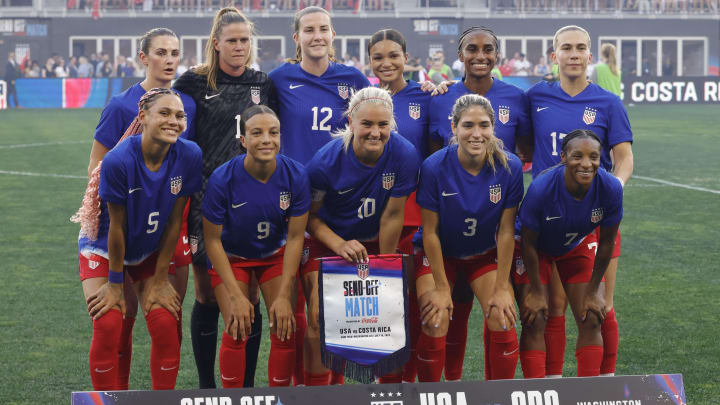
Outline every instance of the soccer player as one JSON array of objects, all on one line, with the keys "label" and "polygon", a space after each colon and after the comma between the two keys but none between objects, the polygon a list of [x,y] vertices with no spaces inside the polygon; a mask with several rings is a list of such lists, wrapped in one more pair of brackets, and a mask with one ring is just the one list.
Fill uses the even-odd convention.
[{"label": "soccer player", "polygon": [[267,106],[258,105],[250,107],[242,113],[240,140],[247,153],[236,157],[216,169],[209,179],[203,203],[203,226],[207,252],[213,266],[210,270],[211,281],[226,325],[220,351],[220,366],[223,388],[242,387],[245,370],[245,346],[251,333],[254,307],[249,298],[250,273],[254,272],[260,285],[269,316],[271,345],[268,367],[269,386],[290,386],[295,361],[294,308],[293,292],[302,252],[310,202],[310,184],[304,167],[290,158],[280,155],[280,124],[274,112]]},{"label": "soccer player", "polygon": [[[563,140],[560,148],[561,164],[552,167],[537,177],[530,186],[520,209],[520,219],[522,226],[522,256],[527,276],[523,279],[514,275],[516,285],[521,284],[518,300],[523,324],[521,340],[521,359],[524,376],[528,378],[541,378],[546,375],[545,330],[548,311],[548,284],[551,280],[553,264],[567,294],[578,329],[576,352],[578,376],[599,376],[603,357],[603,340],[600,327],[607,315],[603,277],[608,268],[621,218],[623,193],[621,181],[602,168],[602,140],[592,130],[581,129],[570,132]],[[594,230],[600,226],[599,236]]]},{"label": "soccer player", "polygon": [[[154,28],[145,33],[139,40],[139,58],[146,68],[146,75],[145,79],[112,98],[104,109],[96,129],[88,169],[88,176],[92,178],[92,173],[103,158],[118,142],[127,129],[133,134],[139,133],[141,128],[136,120],[138,113],[138,102],[147,90],[154,88],[170,88],[171,82],[175,77],[180,58],[179,40],[174,32],[166,28]],[[137,312],[137,298],[128,280],[124,286],[126,308],[120,340],[119,353],[119,365],[117,390],[128,390],[130,369],[132,354],[132,332]],[[187,206],[183,214],[183,222],[176,248],[171,269],[170,280],[180,296],[181,303],[185,295],[188,277],[188,266],[191,262],[190,248],[187,232]],[[195,103],[192,98],[182,92],[178,92],[183,103],[186,120],[186,130],[179,136],[193,141],[195,133],[194,128]],[[182,323],[179,321],[178,334],[182,342]]]},{"label": "soccer player", "polygon": [[[446,145],[453,135],[451,128],[452,112],[453,105],[460,96],[467,94],[475,94],[483,96],[489,100],[496,115],[494,133],[503,143],[505,150],[517,154],[523,160],[530,158],[530,135],[531,129],[527,98],[519,88],[492,77],[492,69],[498,61],[498,41],[493,31],[485,27],[470,27],[460,36],[458,42],[458,56],[465,66],[465,76],[462,81],[450,86],[446,94],[433,98],[430,108],[431,114],[431,150],[437,150],[441,145]],[[461,380],[467,335],[468,321],[473,302],[473,295],[461,273],[455,283],[453,295],[455,301],[453,315],[447,338],[448,348],[445,369],[445,379],[452,381]],[[491,370],[488,362],[489,356],[485,356],[485,372]],[[490,342],[486,337],[485,342]]]},{"label": "soccer player", "polygon": [[181,97],[167,88],[156,88],[148,91],[140,100],[138,118],[142,126],[142,136],[131,136],[131,131],[126,131],[127,138],[106,154],[98,171],[91,178],[78,216],[82,224],[79,242],[79,271],[89,313],[93,318],[93,332],[89,356],[90,373],[94,390],[117,390],[119,365],[118,353],[125,309],[123,286],[125,273],[131,281],[145,315],[152,344],[150,365],[153,389],[174,389],[180,360],[180,341],[177,333],[180,297],[168,280],[169,268],[180,230],[183,210],[188,196],[200,188],[201,152],[197,145],[178,137],[187,127]]},{"label": "soccer player", "polygon": [[[332,45],[335,35],[330,15],[324,8],[312,6],[296,12],[293,22],[293,38],[296,44],[296,57],[272,71],[269,75],[273,82],[277,91],[278,103],[277,111],[282,127],[282,153],[302,164],[307,164],[317,151],[330,141],[332,132],[342,128],[346,121],[343,115],[353,92],[370,85],[366,77],[355,68],[334,62],[334,49]],[[295,385],[303,385],[303,346],[306,327],[304,292],[299,287],[296,320],[298,330],[296,340],[298,356],[294,375]],[[333,375],[333,383],[342,383],[343,379],[341,375]]]},{"label": "soccer player", "polygon": [[620,97],[622,93],[621,88],[621,72],[617,66],[616,47],[608,42],[602,45],[600,54],[601,62],[596,65],[591,76],[590,80],[606,90]]},{"label": "soccer player", "polygon": [[[251,69],[253,23],[233,6],[219,10],[214,19],[210,34],[205,50],[207,62],[185,72],[175,83],[174,87],[190,95],[197,104],[196,126],[197,130],[196,141],[203,151],[203,189],[191,197],[188,224],[191,245],[193,249],[193,264],[196,298],[191,319],[191,335],[200,388],[215,388],[214,369],[216,351],[219,310],[211,285],[202,230],[202,214],[201,205],[207,180],[217,167],[239,154],[241,146],[237,139],[240,135],[241,114],[247,107],[258,104],[274,106],[274,92],[272,84],[265,73]],[[249,387],[253,385],[262,325],[256,286],[251,288],[251,297],[255,305],[253,329],[247,349],[244,387]]]},{"label": "soccer player", "polygon": [[417,291],[423,325],[417,348],[418,379],[422,382],[439,382],[445,365],[446,337],[453,312],[452,289],[457,273],[464,273],[475,296],[480,302],[487,319],[491,369],[488,376],[493,379],[508,379],[514,377],[518,356],[518,343],[514,325],[516,317],[512,288],[509,279],[514,243],[514,224],[518,207],[524,191],[521,161],[514,155],[502,149],[502,143],[493,133],[495,116],[490,101],[484,97],[472,94],[459,97],[453,108],[452,130],[454,135],[454,143],[433,154],[422,164],[417,196],[422,215],[421,239],[417,240],[419,250],[416,275]]},{"label": "soccer player", "polygon": [[320,355],[320,333],[318,319],[318,262],[315,258],[330,256],[340,256],[349,261],[357,263],[367,261],[369,254],[390,254],[395,252],[402,233],[405,202],[416,186],[416,176],[419,165],[417,152],[411,143],[394,132],[393,103],[390,93],[384,89],[369,87],[356,92],[351,99],[347,112],[348,124],[332,141],[320,149],[307,166],[313,194],[307,229],[311,236],[309,259],[302,267],[301,273],[308,300],[309,325],[306,344],[305,385],[325,385],[329,383],[330,373],[323,365]]},{"label": "soccer player", "polygon": [[[626,111],[619,97],[588,81],[586,77],[588,64],[592,59],[589,33],[582,28],[577,26],[566,26],[555,32],[552,59],[559,67],[559,82],[540,82],[527,91],[530,103],[534,142],[533,163],[533,177],[560,161],[560,145],[565,135],[576,129],[590,129],[600,138],[602,148],[601,167],[617,176],[624,187],[633,172],[632,133]],[[550,287],[549,318],[545,329],[547,344],[547,376],[562,376],[565,347],[565,314],[567,307],[567,299],[554,270]],[[606,317],[602,327],[604,349],[602,374],[614,374],[617,356],[618,328],[613,305],[613,293],[620,249],[620,237],[618,236],[610,265],[606,274]]]}]

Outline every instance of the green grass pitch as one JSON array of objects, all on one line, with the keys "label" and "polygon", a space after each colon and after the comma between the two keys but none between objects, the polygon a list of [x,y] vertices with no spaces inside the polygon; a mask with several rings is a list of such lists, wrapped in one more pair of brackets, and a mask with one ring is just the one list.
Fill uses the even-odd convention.
[{"label": "green grass pitch", "polygon": [[[91,390],[87,361],[91,327],[77,274],[76,241],[78,226],[69,222],[82,197],[92,135],[100,110],[17,110],[0,112],[0,243],[3,253],[1,268],[4,281],[0,287],[0,404],[25,404],[69,401],[70,391]],[[717,340],[720,299],[720,194],[674,186],[634,177],[625,188],[625,217],[622,224],[623,248],[617,282],[615,303],[620,327],[618,374],[683,373],[689,404],[714,404],[720,396],[720,347]],[[628,109],[635,136],[635,175],[720,191],[720,121],[717,106],[636,106]],[[135,328],[131,389],[150,389],[149,340],[144,322],[139,319]],[[194,293],[191,280],[184,306],[185,332],[177,388],[193,389],[197,384],[188,326]],[[481,316],[476,305],[472,315],[464,379],[482,380]],[[568,323],[568,342],[564,374],[569,377],[575,373],[574,345],[575,325]],[[267,385],[266,366],[269,341],[265,327],[256,383]],[[66,175],[70,177],[51,177],[46,175]]]}]

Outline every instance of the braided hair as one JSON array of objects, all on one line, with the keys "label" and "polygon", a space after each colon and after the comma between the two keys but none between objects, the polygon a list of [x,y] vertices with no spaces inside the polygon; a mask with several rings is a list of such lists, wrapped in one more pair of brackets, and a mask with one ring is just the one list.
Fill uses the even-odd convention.
[{"label": "braided hair", "polygon": [[[80,237],[84,236],[91,240],[97,240],[97,236],[99,225],[99,219],[101,211],[101,201],[99,196],[100,174],[102,161],[100,161],[91,174],[82,201],[81,206],[78,210],[69,220],[74,223],[80,223],[81,227],[80,233]],[[138,103],[138,111],[147,110],[161,97],[165,95],[173,95],[179,98],[179,95],[171,89],[163,88],[153,88],[143,95]],[[138,115],[133,120],[115,146],[116,147],[127,138],[134,135],[142,133],[142,125]]]}]

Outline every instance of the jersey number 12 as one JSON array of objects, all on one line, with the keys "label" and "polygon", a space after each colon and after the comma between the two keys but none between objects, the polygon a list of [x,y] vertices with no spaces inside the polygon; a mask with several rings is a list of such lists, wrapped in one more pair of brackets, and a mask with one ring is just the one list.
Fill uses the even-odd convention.
[{"label": "jersey number 12", "polygon": [[[328,107],[324,107],[320,108],[316,106],[312,107],[313,115],[313,121],[312,130],[330,131],[331,129],[330,125],[327,125],[327,123],[332,117],[332,109]],[[323,115],[321,114],[325,114],[324,118],[320,122],[319,127],[318,124],[319,115]]]}]

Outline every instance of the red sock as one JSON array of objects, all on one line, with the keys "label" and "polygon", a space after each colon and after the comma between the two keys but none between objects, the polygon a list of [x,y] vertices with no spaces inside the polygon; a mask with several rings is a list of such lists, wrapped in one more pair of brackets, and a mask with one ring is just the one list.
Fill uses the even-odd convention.
[{"label": "red sock", "polygon": [[490,357],[491,375],[493,379],[514,379],[515,372],[519,356],[519,348],[516,330],[514,328],[506,331],[489,331],[490,343]]},{"label": "red sock", "polygon": [[330,385],[345,385],[344,366],[343,367],[343,373],[338,373],[332,370],[331,371]]},{"label": "red sock", "polygon": [[122,329],[122,314],[119,310],[111,309],[100,318],[92,321],[92,327],[93,331],[89,353],[89,368],[93,389],[97,391],[102,391],[115,390],[118,371],[118,345]]},{"label": "red sock", "polygon": [[600,372],[600,366],[602,362],[603,352],[603,346],[585,346],[580,348],[576,351],[577,367],[577,377],[594,376],[598,376]]},{"label": "red sock", "polygon": [[487,325],[487,321],[484,321],[483,337],[484,353],[484,375],[486,380],[491,380],[492,378],[490,360],[490,331]]},{"label": "red sock", "polygon": [[119,347],[118,356],[119,360],[116,387],[117,390],[129,390],[129,378],[132,355],[132,332],[136,318],[134,317],[125,317],[122,322],[122,329],[119,342]]},{"label": "red sock", "polygon": [[219,367],[221,372],[222,388],[239,388],[243,387],[246,361],[246,354],[245,350],[247,342],[240,339],[236,341],[230,335],[225,332],[222,337],[219,358]]},{"label": "red sock", "polygon": [[153,390],[169,390],[174,389],[176,382],[180,360],[180,347],[177,332],[177,321],[168,310],[160,307],[149,312],[146,316],[146,321],[149,334],[151,338],[151,349],[150,368],[152,380],[152,386]]},{"label": "red sock", "polygon": [[331,372],[329,371],[322,373],[317,374],[313,374],[306,370],[304,372],[304,381],[307,386],[325,386],[329,385],[330,380]]},{"label": "red sock", "polygon": [[564,358],[566,343],[565,325],[566,321],[565,316],[558,317],[549,317],[547,321],[544,334],[547,353],[546,364],[546,376],[562,376]]},{"label": "red sock", "polygon": [[418,378],[419,382],[439,382],[441,378],[444,367],[446,363],[446,337],[431,337],[422,330],[418,340],[417,355],[418,358],[417,367]]},{"label": "red sock", "polygon": [[416,294],[410,294],[408,308],[409,326],[410,340],[411,344],[410,349],[410,357],[403,367],[403,371],[402,382],[414,383],[417,375],[417,364],[416,353],[417,343],[421,329],[421,323],[418,304]]},{"label": "red sock", "polygon": [[295,351],[296,345],[295,340],[296,338],[294,334],[289,340],[282,341],[278,338],[276,334],[271,334],[271,348],[268,363],[268,378],[269,386],[290,386],[292,375],[295,368]]},{"label": "red sock", "polygon": [[524,378],[544,378],[546,375],[545,371],[546,359],[546,351],[530,350],[524,350],[520,352],[521,364]]},{"label": "red sock", "polygon": [[471,301],[466,303],[458,302],[454,302],[453,318],[450,322],[448,333],[446,339],[446,353],[444,361],[445,375],[446,381],[455,381],[461,379],[466,347],[468,326],[468,322],[473,303]]},{"label": "red sock", "polygon": [[615,314],[614,308],[609,312],[607,313],[601,329],[603,341],[603,358],[600,370],[600,374],[614,374],[616,369],[617,356],[618,350],[619,338],[618,323]]},{"label": "red sock", "polygon": [[297,300],[295,310],[296,329],[295,336],[295,366],[293,374],[293,386],[304,385],[304,343],[307,326],[307,322],[305,308],[306,301],[304,295],[301,283],[298,281],[298,287]]},{"label": "red sock", "polygon": [[398,372],[400,373],[389,373],[379,378],[379,383],[381,384],[385,384],[402,383],[402,380],[403,376],[402,372]]}]

